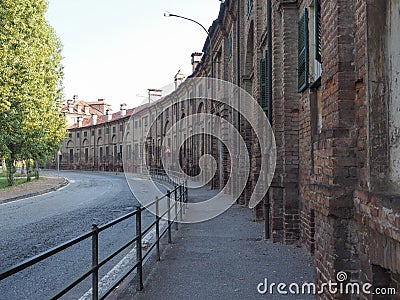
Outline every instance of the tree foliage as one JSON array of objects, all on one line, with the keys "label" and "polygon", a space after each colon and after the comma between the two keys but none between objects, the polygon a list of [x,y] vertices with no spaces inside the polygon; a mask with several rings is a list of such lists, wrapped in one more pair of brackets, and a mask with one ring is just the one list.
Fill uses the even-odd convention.
[{"label": "tree foliage", "polygon": [[12,165],[16,159],[44,159],[55,153],[61,139],[65,136],[65,120],[60,114],[59,108],[61,104],[63,69],[61,63],[61,44],[52,28],[46,21],[44,15],[47,9],[47,2],[43,0],[0,0],[0,137],[0,156],[6,157],[12,170]]}]

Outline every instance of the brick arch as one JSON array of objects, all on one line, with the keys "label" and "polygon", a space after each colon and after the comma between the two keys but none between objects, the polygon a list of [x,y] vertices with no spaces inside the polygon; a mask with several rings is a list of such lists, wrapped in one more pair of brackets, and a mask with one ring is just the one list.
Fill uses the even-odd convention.
[{"label": "brick arch", "polygon": [[127,132],[125,136],[125,138],[124,142],[127,143],[129,142],[131,137],[130,132]]},{"label": "brick arch", "polygon": [[198,106],[197,113],[202,113],[203,111],[204,105],[202,101],[201,101]]},{"label": "brick arch", "polygon": [[167,133],[170,126],[170,122],[168,121],[167,121],[164,126],[163,132],[163,136],[165,137]]}]

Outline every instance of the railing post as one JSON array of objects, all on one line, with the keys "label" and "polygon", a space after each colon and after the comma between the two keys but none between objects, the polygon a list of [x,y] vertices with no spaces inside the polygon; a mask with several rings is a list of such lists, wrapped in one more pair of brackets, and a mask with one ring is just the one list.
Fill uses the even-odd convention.
[{"label": "railing post", "polygon": [[97,224],[93,224],[92,227],[92,234],[93,232],[92,239],[92,271],[92,299],[94,300],[98,300],[98,273],[99,269],[98,264],[98,236],[99,232]]},{"label": "railing post", "polygon": [[174,220],[175,224],[175,229],[178,230],[178,221],[177,223],[178,219],[178,195],[177,197],[178,192],[178,188],[176,185],[174,192],[174,204],[175,216]]},{"label": "railing post", "polygon": [[155,200],[156,201],[155,206],[156,204],[156,250],[157,260],[160,261],[160,247],[159,238],[160,240],[159,225],[160,220],[159,213],[159,199],[157,196]]},{"label": "railing post", "polygon": [[136,249],[137,267],[138,287],[139,291],[143,290],[143,284],[142,263],[142,240],[141,219],[141,212],[142,208],[140,206],[136,206],[137,213],[136,214],[136,238],[137,236],[136,245]]},{"label": "railing post", "polygon": [[188,208],[188,193],[187,180],[185,180],[184,188],[185,198],[186,208]]},{"label": "railing post", "polygon": [[168,221],[168,243],[170,244],[172,242],[171,227],[172,224],[171,219],[171,193],[168,189],[167,194],[167,205],[168,213],[167,211]]},{"label": "railing post", "polygon": [[180,221],[184,220],[183,219],[183,197],[182,193],[183,189],[182,182],[179,187],[179,197],[180,213]]}]

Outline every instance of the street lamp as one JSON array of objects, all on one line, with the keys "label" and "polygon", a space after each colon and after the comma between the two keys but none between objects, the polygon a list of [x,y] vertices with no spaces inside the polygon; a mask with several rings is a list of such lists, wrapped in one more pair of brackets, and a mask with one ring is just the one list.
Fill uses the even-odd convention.
[{"label": "street lamp", "polygon": [[195,20],[182,16],[174,14],[167,12],[165,12],[164,15],[166,17],[175,17],[183,19],[195,23],[201,27],[207,34],[207,38],[209,42],[209,46],[211,69],[211,77],[214,77],[214,72],[213,53],[211,40],[210,33],[202,24]]}]

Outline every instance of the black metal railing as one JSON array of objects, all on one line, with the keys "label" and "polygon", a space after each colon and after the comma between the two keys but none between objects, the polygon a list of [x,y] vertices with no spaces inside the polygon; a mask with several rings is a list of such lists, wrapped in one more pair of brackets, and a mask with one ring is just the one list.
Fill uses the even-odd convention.
[{"label": "black metal railing", "polygon": [[[143,263],[147,256],[156,248],[156,258],[160,261],[160,239],[167,233],[168,239],[168,243],[172,243],[172,225],[176,223],[176,231],[178,228],[178,221],[183,219],[183,215],[187,206],[188,193],[187,190],[187,181],[176,178],[173,179],[165,175],[163,171],[152,170],[151,176],[155,179],[172,185],[172,189],[168,191],[163,197],[157,198],[145,207],[137,206],[135,210],[102,226],[93,225],[91,231],[75,238],[60,245],[22,262],[0,273],[0,281],[55,255],[87,239],[92,239],[92,266],[76,279],[49,299],[58,299],[67,293],[92,274],[92,299],[103,299],[107,296],[125,279],[136,269],[137,289],[143,290]],[[136,224],[136,236],[130,240],[117,250],[99,262],[99,233],[130,218],[135,218]],[[134,244],[136,247],[136,262],[109,287],[100,296],[99,289],[99,269]],[[145,228],[142,228],[142,212],[151,207],[155,207],[155,218],[153,222]],[[155,227],[155,238],[153,243],[148,246],[145,255],[142,250],[143,237]],[[162,219],[168,219],[165,228],[161,228],[160,224]],[[163,208],[159,206],[165,206],[164,211],[159,211]]]}]

